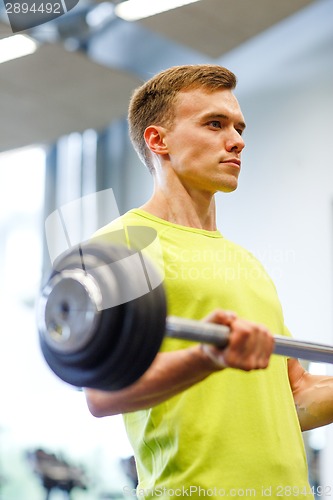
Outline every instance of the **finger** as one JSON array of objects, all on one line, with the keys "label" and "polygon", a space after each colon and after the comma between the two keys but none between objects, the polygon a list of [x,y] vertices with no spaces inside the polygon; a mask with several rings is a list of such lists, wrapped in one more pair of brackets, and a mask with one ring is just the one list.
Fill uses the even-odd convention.
[{"label": "finger", "polygon": [[203,317],[203,321],[208,322],[227,325],[231,325],[232,322],[237,319],[237,316],[235,312],[227,310],[217,309],[213,311],[209,314],[209,315],[204,318]]},{"label": "finger", "polygon": [[263,326],[246,321],[238,320],[232,324],[232,333],[230,336],[229,344],[224,353],[224,357],[225,361],[229,366],[238,367],[245,370],[249,370],[268,367],[270,356],[273,350],[274,344],[273,338],[269,331]]}]

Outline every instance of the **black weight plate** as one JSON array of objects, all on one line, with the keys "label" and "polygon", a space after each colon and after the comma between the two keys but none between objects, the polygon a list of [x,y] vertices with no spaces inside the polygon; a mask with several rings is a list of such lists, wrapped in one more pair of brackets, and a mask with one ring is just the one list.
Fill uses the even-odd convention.
[{"label": "black weight plate", "polygon": [[[165,333],[166,311],[166,305],[164,291],[162,284],[145,295],[145,304],[137,304],[137,313],[136,323],[127,326],[132,331],[133,361],[128,372],[127,377],[138,378],[143,374],[153,361],[161,345]],[[137,329],[134,324],[138,325]]]},{"label": "black weight plate", "polygon": [[[80,387],[88,387],[113,390],[118,390],[136,381],[147,369],[155,357],[161,344],[164,335],[166,315],[166,306],[163,286],[159,284],[157,288],[142,296],[124,304],[103,310],[99,316],[99,323],[94,336],[84,348],[75,352],[65,353],[54,352],[41,336],[40,343],[45,358],[52,370],[67,383]],[[88,244],[74,248],[64,254],[57,260],[54,271],[51,276],[63,270],[81,268],[87,265],[89,273],[95,277],[102,290],[108,287],[108,275],[101,275],[102,266],[122,259],[134,253],[123,247],[117,248],[99,244]],[[118,268],[116,279],[117,283],[120,287],[128,284],[130,279],[136,279],[137,273],[132,263],[124,275]]]},{"label": "black weight plate", "polygon": [[[160,285],[159,290],[156,289],[124,304],[125,310],[119,341],[115,349],[109,352],[108,358],[106,357],[103,363],[99,365],[96,371],[96,377],[100,378],[99,386],[111,390],[117,390],[129,385],[138,379],[147,369],[158,352],[165,329],[165,299],[162,285]],[[142,273],[137,271],[138,260],[132,260],[127,263],[126,268],[123,268],[118,277],[119,282],[125,289],[131,281],[144,279]],[[149,323],[150,307],[153,303],[154,311],[159,310],[160,314],[158,315],[161,319],[159,323],[154,322],[154,328],[146,328]],[[158,330],[155,328],[159,326]]]},{"label": "black weight plate", "polygon": [[[107,281],[107,276],[100,275],[99,270],[103,269],[105,272],[105,264],[112,263],[119,259],[119,253],[118,249],[102,247],[104,246],[89,245],[83,248],[84,254],[84,260],[82,260],[82,250],[79,254],[78,248],[74,248],[70,251],[63,255],[63,258],[57,262],[57,272],[52,273],[50,279],[56,274],[65,271],[78,269],[82,270],[83,265],[91,268],[86,272],[96,279],[101,290],[102,294],[110,285]],[[77,364],[83,366],[86,362],[89,366],[94,360],[103,355],[103,348],[106,347],[113,349],[114,347],[113,343],[117,341],[117,337],[113,338],[111,334],[106,338],[102,335],[102,339],[96,334],[87,345],[71,352],[61,353],[56,353],[60,357],[65,356],[66,361],[74,366]],[[118,316],[120,308],[117,306],[112,308],[112,313],[108,313],[108,320],[111,321],[113,316]],[[110,333],[116,330],[110,324]],[[100,311],[99,316],[103,315],[103,311]],[[105,345],[101,344],[103,338]],[[73,281],[76,281],[74,276]]]},{"label": "black weight plate", "polygon": [[[67,353],[62,353],[55,351],[46,343],[44,338],[40,335],[40,343],[43,354],[51,369],[61,378],[72,385],[83,386],[83,382],[93,380],[94,382],[94,373],[99,366],[103,361],[107,353],[111,352],[116,348],[115,344],[119,341],[120,337],[117,333],[121,328],[122,321],[120,321],[124,311],[124,307],[120,305],[101,312],[99,324],[96,333],[89,343],[82,349],[75,352]],[[86,245],[84,248],[84,260],[91,263],[91,256],[96,257],[93,261],[94,269],[89,270],[93,275],[93,271],[98,274],[98,270],[103,264],[113,262],[124,257],[124,249],[117,249],[99,245]],[[65,253],[57,260],[56,265],[57,271],[53,271],[50,278],[63,270],[81,268],[82,264],[82,252],[76,247]],[[103,281],[102,276],[97,276],[100,285],[108,286]]]},{"label": "black weight plate", "polygon": [[[122,333],[124,340],[118,347],[122,347],[118,352],[118,358],[117,373],[119,374],[118,387],[126,387],[141,377],[151,364],[159,349],[165,332],[166,310],[166,302],[163,285],[161,283],[159,286],[140,297],[127,303]],[[141,258],[139,265],[144,266],[145,273],[145,283],[149,282],[159,282],[159,276],[152,262]],[[126,269],[127,280],[140,276],[134,264],[134,269]]]},{"label": "black weight plate", "polygon": [[[76,353],[75,365],[72,362],[72,356],[63,355],[59,356],[59,353],[52,351],[42,338],[40,344],[45,359],[52,370],[57,376],[67,383],[77,387],[83,387],[100,388],[104,388],[102,371],[105,363],[105,357],[99,356],[97,361],[95,357],[90,359],[90,364],[84,363],[80,364],[78,354]],[[110,324],[109,309],[103,312],[98,330],[94,339],[94,347],[98,353],[106,355],[110,350],[102,345],[103,349],[97,350],[104,342],[105,338],[110,338]],[[107,360],[109,369],[109,381],[110,387],[113,383],[112,378],[117,376],[115,369]],[[114,325],[114,329],[119,331],[122,327],[121,315],[119,315],[118,322],[114,322],[114,314],[111,312]]]},{"label": "black weight plate", "polygon": [[[161,284],[159,287],[139,298],[126,305],[128,305],[122,330],[122,342],[118,344],[117,361],[114,356],[110,365],[105,366],[106,371],[103,381],[103,387],[106,389],[115,390],[123,388],[133,383],[140,378],[149,367],[156,356],[162,342],[165,330],[165,323],[166,319],[165,308],[165,301],[160,301],[164,296],[163,288]],[[117,366],[117,380],[113,377],[109,378],[108,374],[111,365]]]}]

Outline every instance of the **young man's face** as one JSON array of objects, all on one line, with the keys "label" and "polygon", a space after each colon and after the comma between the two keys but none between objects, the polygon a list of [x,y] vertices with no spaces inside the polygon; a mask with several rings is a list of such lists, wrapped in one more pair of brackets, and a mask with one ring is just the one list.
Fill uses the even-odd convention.
[{"label": "young man's face", "polygon": [[180,93],[176,99],[174,120],[171,128],[166,130],[164,140],[167,145],[170,165],[186,189],[196,189],[212,193],[219,191],[228,192],[236,190],[241,166],[240,162],[241,152],[245,146],[242,134],[245,127],[244,119],[237,100],[231,91],[227,89],[209,92],[198,89]]}]

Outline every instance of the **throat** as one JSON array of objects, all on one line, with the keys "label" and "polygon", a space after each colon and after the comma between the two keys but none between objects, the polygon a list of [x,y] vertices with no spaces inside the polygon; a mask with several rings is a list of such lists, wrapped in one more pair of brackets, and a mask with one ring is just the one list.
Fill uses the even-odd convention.
[{"label": "throat", "polygon": [[202,200],[197,203],[188,194],[182,197],[176,196],[173,197],[171,193],[167,195],[159,193],[155,193],[151,199],[140,208],[155,216],[173,223],[188,227],[213,231],[217,230],[216,225],[215,202],[214,196],[209,203],[203,203]]}]

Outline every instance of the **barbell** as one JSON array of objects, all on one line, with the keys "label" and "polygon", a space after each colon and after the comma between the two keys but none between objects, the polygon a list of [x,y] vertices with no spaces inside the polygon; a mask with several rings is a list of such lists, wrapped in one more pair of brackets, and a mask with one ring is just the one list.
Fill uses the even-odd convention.
[{"label": "barbell", "polygon": [[[161,275],[140,249],[130,249],[123,245],[113,245],[93,241],[78,245],[63,253],[56,261],[46,284],[42,289],[37,304],[37,317],[40,346],[45,359],[52,371],[65,382],[76,387],[87,387],[115,391],[128,386],[138,380],[150,366],[160,348],[165,336],[197,342],[214,344],[222,348],[228,344],[230,332],[227,326],[168,316],[166,296]],[[319,362],[333,363],[333,347],[289,338],[284,336],[275,335],[275,354]]]}]

